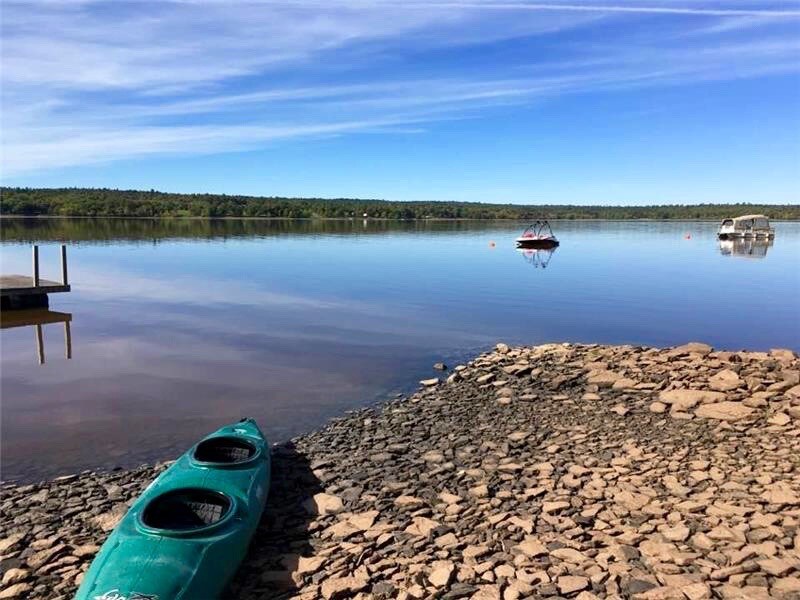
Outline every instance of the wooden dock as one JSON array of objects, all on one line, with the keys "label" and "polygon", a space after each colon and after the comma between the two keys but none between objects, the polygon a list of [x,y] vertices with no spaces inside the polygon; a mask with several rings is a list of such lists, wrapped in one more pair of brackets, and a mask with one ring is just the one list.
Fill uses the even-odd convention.
[{"label": "wooden dock", "polygon": [[61,245],[61,282],[57,282],[43,279],[39,275],[39,247],[34,245],[32,249],[32,272],[31,276],[19,275],[6,275],[0,276],[0,308],[5,309],[48,307],[48,294],[55,293],[69,292],[71,288],[68,281],[66,246]]}]

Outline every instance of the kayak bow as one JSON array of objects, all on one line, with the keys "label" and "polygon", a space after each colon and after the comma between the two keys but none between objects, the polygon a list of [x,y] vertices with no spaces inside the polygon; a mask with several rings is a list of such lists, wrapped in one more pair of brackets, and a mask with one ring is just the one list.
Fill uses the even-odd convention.
[{"label": "kayak bow", "polygon": [[259,522],[267,497],[270,475],[269,445],[253,419],[244,420],[222,428],[208,436],[183,455],[147,488],[126,514],[104,544],[85,576],[76,596],[76,600],[189,600],[218,598],[244,558],[251,538]]}]

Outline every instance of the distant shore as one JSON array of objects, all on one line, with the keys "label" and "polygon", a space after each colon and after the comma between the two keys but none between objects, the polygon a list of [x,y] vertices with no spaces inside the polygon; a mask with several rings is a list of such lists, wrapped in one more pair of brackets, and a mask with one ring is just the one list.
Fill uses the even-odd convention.
[{"label": "distant shore", "polygon": [[534,204],[482,202],[440,201],[398,201],[378,199],[261,196],[168,193],[151,190],[132,190],[81,188],[28,188],[0,187],[0,215],[48,216],[119,217],[284,218],[357,219],[423,220],[444,219],[492,220],[581,219],[718,220],[744,214],[764,213],[774,220],[800,219],[800,204],[710,203],[630,205],[603,205],[538,203]]},{"label": "distant shore", "polygon": [[[103,219],[124,220],[179,221],[183,220],[206,221],[325,221],[346,222],[350,221],[359,222],[365,221],[384,222],[407,222],[411,223],[428,222],[491,222],[528,223],[529,219],[517,218],[413,218],[409,219],[399,218],[359,217],[249,217],[227,216],[212,217],[198,216],[104,216],[70,215],[6,215],[0,214],[0,220],[49,219],[77,219],[94,220]],[[552,218],[547,220],[554,222],[676,222],[699,223],[718,223],[719,219],[701,218],[590,218]],[[772,222],[796,222],[800,221],[799,217],[795,219],[772,219]]]},{"label": "distant shore", "polygon": [[[603,598],[800,598],[800,359],[791,351],[725,352],[694,342],[677,348],[557,344],[512,348],[503,344],[452,370],[441,364],[414,394],[377,407],[354,411],[319,430],[273,448],[273,479],[267,511],[247,557],[231,587],[230,598],[422,599],[430,597],[517,600],[528,597]],[[130,503],[165,465],[104,473],[86,472],[32,485],[4,485],[0,548],[5,573],[0,598],[69,598],[102,541]]]}]

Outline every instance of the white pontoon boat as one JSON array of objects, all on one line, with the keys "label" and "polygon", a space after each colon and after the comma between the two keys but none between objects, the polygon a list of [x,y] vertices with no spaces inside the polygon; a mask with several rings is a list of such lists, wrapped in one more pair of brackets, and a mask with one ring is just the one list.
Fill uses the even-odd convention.
[{"label": "white pontoon boat", "polygon": [[766,239],[773,238],[775,234],[775,230],[770,227],[769,218],[764,215],[747,215],[723,220],[718,231],[718,235],[719,239],[749,238],[762,238]]}]

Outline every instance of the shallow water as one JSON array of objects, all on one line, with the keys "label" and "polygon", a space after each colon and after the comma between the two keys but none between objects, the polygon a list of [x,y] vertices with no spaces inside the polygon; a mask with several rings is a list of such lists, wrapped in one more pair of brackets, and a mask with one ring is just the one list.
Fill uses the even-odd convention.
[{"label": "shallow water", "polygon": [[380,400],[435,374],[430,365],[442,359],[450,365],[501,340],[529,344],[564,341],[665,346],[698,339],[724,349],[800,348],[800,223],[775,223],[777,234],[773,245],[721,244],[715,238],[716,223],[658,222],[554,222],[561,244],[554,252],[519,252],[512,243],[524,224],[483,222],[427,223],[272,221],[154,221],[150,220],[3,220],[1,273],[29,273],[31,243],[39,243],[43,278],[58,279],[58,242],[68,242],[71,293],[51,296],[50,311],[70,314],[71,359],[65,359],[64,323],[44,324],[43,364],[39,364],[34,326],[4,328],[0,334],[2,401],[2,478],[30,480],[84,468],[126,466],[175,456],[203,434],[244,415],[256,417],[273,442],[309,430],[343,411]]}]

